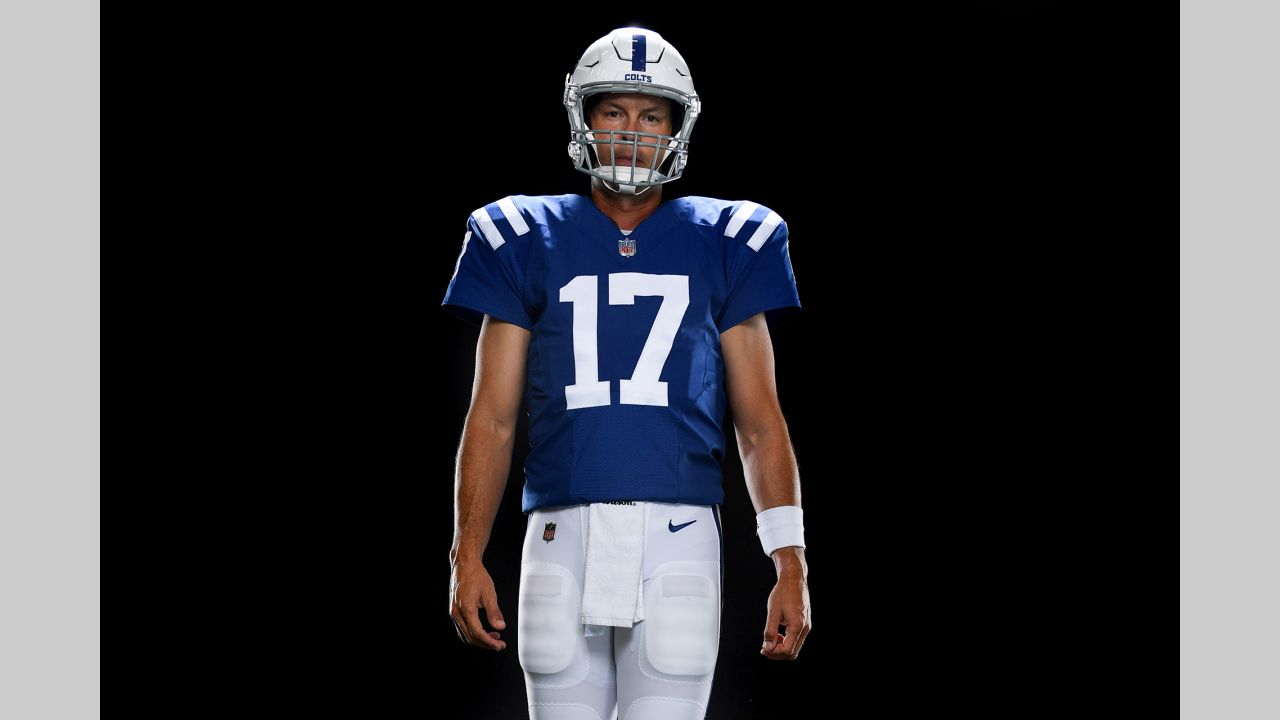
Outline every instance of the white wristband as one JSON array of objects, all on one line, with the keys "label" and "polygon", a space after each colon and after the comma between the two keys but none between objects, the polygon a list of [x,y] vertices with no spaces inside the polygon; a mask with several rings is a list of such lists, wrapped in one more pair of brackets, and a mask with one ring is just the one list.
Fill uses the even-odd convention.
[{"label": "white wristband", "polygon": [[770,508],[757,514],[757,532],[766,555],[770,557],[777,548],[793,546],[805,548],[802,507],[789,505]]}]

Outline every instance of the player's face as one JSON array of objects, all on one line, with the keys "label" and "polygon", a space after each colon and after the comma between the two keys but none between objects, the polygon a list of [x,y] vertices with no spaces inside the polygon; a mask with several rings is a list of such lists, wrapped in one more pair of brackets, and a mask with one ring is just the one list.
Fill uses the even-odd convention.
[{"label": "player's face", "polygon": [[[633,148],[628,143],[636,139],[634,133],[671,134],[673,121],[670,102],[665,99],[639,93],[606,94],[596,105],[587,120],[592,130],[615,131],[612,160],[609,144],[597,145],[600,162],[605,165],[631,166],[634,162],[636,168],[653,168],[652,162],[657,148],[640,145],[635,146],[635,158],[632,157]],[[658,142],[656,138],[640,135],[638,142],[652,145]],[[608,140],[608,134],[597,135],[598,140]],[[658,159],[660,165],[666,154],[665,149]]]}]

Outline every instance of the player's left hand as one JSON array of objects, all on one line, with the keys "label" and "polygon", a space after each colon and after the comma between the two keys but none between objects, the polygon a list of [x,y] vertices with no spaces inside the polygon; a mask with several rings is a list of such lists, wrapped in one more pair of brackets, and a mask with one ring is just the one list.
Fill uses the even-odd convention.
[{"label": "player's left hand", "polygon": [[[761,654],[772,660],[796,660],[812,627],[809,594],[805,574],[801,569],[784,567],[780,572],[776,583],[768,598],[768,612]],[[785,626],[785,634],[778,631],[779,625]]]}]

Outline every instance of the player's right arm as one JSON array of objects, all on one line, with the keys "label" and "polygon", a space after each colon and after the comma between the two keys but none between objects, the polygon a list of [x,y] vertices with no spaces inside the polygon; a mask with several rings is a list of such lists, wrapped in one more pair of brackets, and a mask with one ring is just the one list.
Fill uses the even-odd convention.
[{"label": "player's right arm", "polygon": [[[477,343],[475,377],[470,408],[465,423],[456,464],[454,536],[451,552],[450,614],[463,641],[478,647],[501,650],[507,646],[498,633],[507,626],[498,605],[493,582],[482,561],[497,510],[505,489],[511,462],[516,422],[525,381],[526,360],[531,334],[525,328],[485,315]],[[480,621],[478,610],[483,607],[494,630],[486,631]]]}]

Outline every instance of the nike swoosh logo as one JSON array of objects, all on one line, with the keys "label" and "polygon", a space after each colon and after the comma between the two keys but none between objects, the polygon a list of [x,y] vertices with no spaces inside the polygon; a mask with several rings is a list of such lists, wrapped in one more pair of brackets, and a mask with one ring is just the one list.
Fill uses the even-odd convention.
[{"label": "nike swoosh logo", "polygon": [[682,529],[698,521],[696,520],[691,521],[678,525],[674,525],[672,521],[669,519],[669,531],[673,533],[677,532]]}]

